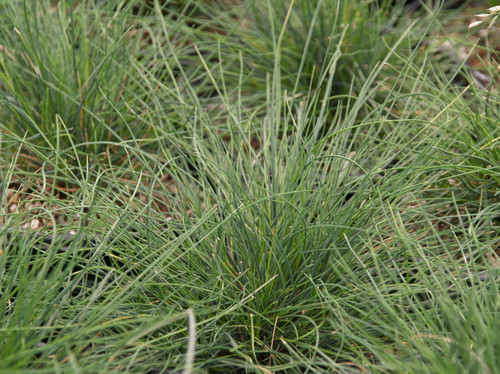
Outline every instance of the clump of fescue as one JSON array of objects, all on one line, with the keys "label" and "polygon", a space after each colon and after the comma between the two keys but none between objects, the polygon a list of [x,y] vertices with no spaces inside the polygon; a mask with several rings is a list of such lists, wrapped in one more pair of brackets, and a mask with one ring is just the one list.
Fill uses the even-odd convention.
[{"label": "clump of fescue", "polygon": [[[499,242],[499,138],[497,93],[472,88],[452,88],[430,56],[418,54],[418,42],[426,36],[412,27],[372,43],[369,35],[382,31],[383,17],[362,7],[369,2],[323,1],[268,2],[258,1],[229,7],[211,2],[82,2],[73,7],[42,2],[5,4],[1,85],[0,202],[4,226],[0,227],[0,321],[0,368],[10,372],[32,370],[47,372],[146,372],[152,369],[191,372],[369,372],[496,373],[498,368]],[[26,229],[34,221],[41,222],[38,234]],[[332,19],[324,11],[337,11]]]}]

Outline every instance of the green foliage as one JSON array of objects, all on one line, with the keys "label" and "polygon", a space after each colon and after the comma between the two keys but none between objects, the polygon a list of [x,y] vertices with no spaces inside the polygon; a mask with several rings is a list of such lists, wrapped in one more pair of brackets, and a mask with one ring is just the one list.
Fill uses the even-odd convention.
[{"label": "green foliage", "polygon": [[495,88],[456,88],[441,70],[443,60],[421,50],[428,33],[439,26],[439,16],[422,14],[411,24],[386,2],[308,1],[162,1],[0,2],[0,270],[0,372],[147,372],[151,369],[192,372],[251,372],[498,373],[499,248],[500,168],[498,113],[498,94]]}]

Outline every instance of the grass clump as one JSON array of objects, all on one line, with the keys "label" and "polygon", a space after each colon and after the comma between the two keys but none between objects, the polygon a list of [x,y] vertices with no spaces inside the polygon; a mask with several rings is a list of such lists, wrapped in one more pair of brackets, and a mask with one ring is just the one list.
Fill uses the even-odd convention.
[{"label": "grass clump", "polygon": [[386,3],[333,1],[255,2],[139,2],[2,2],[0,104],[0,240],[2,276],[0,282],[0,370],[7,372],[170,372],[338,372],[493,373],[499,370],[496,358],[499,296],[499,219],[498,94],[494,88],[456,87],[431,53],[421,49],[429,32],[440,26],[439,15],[431,14],[425,28],[405,26]]}]

